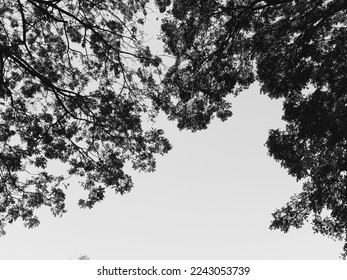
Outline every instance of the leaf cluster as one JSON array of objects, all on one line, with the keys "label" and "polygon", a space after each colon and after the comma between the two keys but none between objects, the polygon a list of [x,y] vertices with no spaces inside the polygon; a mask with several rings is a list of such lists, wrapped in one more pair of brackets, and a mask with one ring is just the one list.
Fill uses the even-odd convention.
[{"label": "leaf cluster", "polygon": [[0,2],[0,141],[0,231],[4,235],[4,226],[21,218],[29,228],[40,224],[34,210],[42,206],[48,206],[55,216],[65,214],[65,178],[60,175],[49,174],[47,167],[50,161],[57,160],[67,164],[69,176],[82,176],[82,185],[88,196],[78,202],[81,207],[91,208],[105,197],[105,188],[111,188],[117,193],[123,194],[129,192],[133,186],[131,178],[123,169],[127,162],[132,163],[134,169],[152,172],[155,168],[155,155],[167,153],[172,147],[161,130],[152,128],[146,131],[141,127],[144,115],[153,120],[158,112],[157,108],[149,111],[148,106],[158,90],[157,82],[153,77],[159,70],[161,60],[144,45],[140,30],[147,12],[147,0],[92,0],[17,0]]},{"label": "leaf cluster", "polygon": [[261,92],[273,98],[284,98],[283,120],[288,123],[284,130],[275,129],[271,131],[266,145],[271,155],[298,180],[304,180],[302,192],[293,196],[288,204],[274,213],[271,228],[286,231],[291,227],[300,228],[311,216],[314,231],[335,238],[347,241],[347,105],[346,101],[347,71],[346,59],[347,55],[347,2],[338,0],[328,1],[313,1],[294,0],[269,1],[253,0],[247,1],[227,0],[189,1],[175,0],[170,7],[168,15],[162,26],[162,35],[168,52],[176,58],[176,63],[167,73],[164,80],[165,93],[175,97],[173,109],[167,111],[171,118],[178,120],[179,126],[193,130],[205,128],[216,112],[227,117],[231,115],[230,106],[225,99],[228,93],[237,94],[255,80],[261,83]]}]

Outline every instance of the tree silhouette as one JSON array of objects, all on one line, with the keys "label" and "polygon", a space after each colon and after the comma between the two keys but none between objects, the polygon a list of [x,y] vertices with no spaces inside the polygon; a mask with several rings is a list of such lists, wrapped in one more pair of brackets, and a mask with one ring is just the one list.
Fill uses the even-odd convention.
[{"label": "tree silhouette", "polygon": [[159,109],[151,104],[160,101],[154,75],[160,75],[160,58],[153,55],[150,50],[142,41],[141,29],[147,13],[146,8],[147,0],[82,0],[16,0],[12,1],[1,1],[0,6],[0,178],[0,234],[5,234],[4,225],[21,218],[26,226],[33,227],[40,224],[34,210],[44,205],[50,207],[54,215],[62,215],[65,211],[64,177],[50,174],[46,169],[48,160],[58,160],[69,165],[69,174],[84,177],[82,187],[87,191],[88,197],[79,201],[81,207],[91,207],[104,198],[105,187],[109,187],[121,194],[129,192],[133,185],[130,176],[124,172],[123,167],[126,162],[132,163],[133,168],[149,172],[155,169],[155,154],[165,154],[172,148],[160,129],[143,130],[141,123],[142,118],[155,119]]},{"label": "tree silhouette", "polygon": [[[194,130],[206,127],[216,109],[228,107],[225,97],[230,93],[237,94],[255,80],[260,82],[262,92],[273,98],[284,98],[284,113],[283,118],[287,123],[285,130],[271,130],[266,144],[271,155],[298,180],[304,181],[301,193],[294,195],[284,207],[275,211],[270,228],[286,232],[292,227],[300,228],[305,222],[311,219],[314,231],[333,238],[346,241],[343,256],[347,255],[347,97],[346,93],[347,81],[347,1],[340,0],[326,1],[322,0],[270,1],[251,0],[246,1],[189,0],[176,0],[172,1],[158,1],[162,6],[162,11],[167,10],[168,16],[162,25],[163,37],[168,52],[175,56],[177,62],[167,73],[163,82],[167,98],[179,98],[178,106],[173,110],[166,110],[172,119],[177,119],[181,127]],[[223,118],[232,115],[227,109],[218,114]]]},{"label": "tree silhouette", "polygon": [[160,129],[144,130],[141,123],[143,116],[153,121],[161,109],[172,120],[177,120],[179,129],[204,130],[215,116],[224,121],[232,115],[231,104],[226,100],[229,94],[237,95],[256,80],[260,82],[262,92],[270,97],[284,99],[284,119],[287,123],[285,130],[271,130],[266,144],[271,155],[298,180],[304,180],[302,192],[296,195],[282,208],[275,211],[270,228],[287,231],[292,227],[298,228],[311,218],[314,231],[338,239],[345,240],[344,257],[347,253],[347,100],[345,92],[347,84],[347,43],[347,0],[288,0],[272,1],[250,0],[241,1],[227,0],[155,0],[157,7],[168,15],[162,24],[162,36],[167,52],[175,57],[175,62],[158,85],[155,75],[161,76],[160,57],[154,56],[142,40],[141,29],[147,13],[146,5],[150,0],[14,0],[0,3],[0,220],[0,233],[4,234],[4,225],[21,218],[28,227],[38,226],[39,222],[34,210],[44,205],[50,207],[54,215],[62,215],[65,211],[64,177],[48,174],[47,167],[48,160],[59,160],[69,165],[69,174],[84,177],[82,187],[87,191],[88,197],[79,201],[81,207],[91,207],[104,198],[105,187],[109,187],[121,194],[128,192],[133,186],[131,178],[123,169],[125,162],[131,162],[134,169],[152,172],[155,168],[155,154],[164,154],[172,148]]},{"label": "tree silhouette", "polygon": [[90,258],[86,255],[81,255],[76,259],[79,260],[90,260]]}]

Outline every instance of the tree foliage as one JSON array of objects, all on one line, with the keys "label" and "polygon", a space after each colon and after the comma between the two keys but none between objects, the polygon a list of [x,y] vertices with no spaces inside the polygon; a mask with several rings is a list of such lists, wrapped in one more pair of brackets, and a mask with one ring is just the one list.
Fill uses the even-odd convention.
[{"label": "tree foliage", "polygon": [[64,177],[50,174],[46,168],[50,160],[58,160],[69,165],[68,174],[84,177],[82,186],[87,192],[87,197],[79,201],[79,206],[90,208],[104,198],[105,188],[109,187],[119,194],[129,192],[133,185],[131,178],[124,170],[124,165],[129,161],[136,170],[151,171],[155,169],[155,154],[164,154],[172,148],[160,129],[144,130],[141,123],[143,117],[151,120],[157,116],[158,109],[151,105],[159,100],[155,75],[160,75],[160,57],[152,55],[150,50],[142,41],[141,29],[147,13],[146,8],[147,0],[16,0],[0,2],[0,179],[0,233],[5,234],[4,225],[21,218],[28,227],[36,226],[39,222],[34,210],[42,206],[49,206],[55,216],[65,213]]},{"label": "tree foliage", "polygon": [[276,129],[271,131],[266,144],[270,153],[295,179],[304,181],[302,192],[293,196],[287,204],[274,212],[271,228],[286,232],[292,227],[300,228],[305,222],[311,219],[314,231],[346,242],[343,256],[347,253],[347,65],[347,1],[341,0],[280,0],[274,1],[246,0],[242,1],[234,0],[175,0],[171,1],[159,1],[163,10],[167,9],[168,15],[162,26],[163,37],[168,52],[175,56],[177,62],[167,73],[163,82],[166,95],[180,99],[175,108],[167,111],[173,119],[177,119],[182,128],[197,129],[205,128],[215,112],[222,119],[231,115],[230,107],[225,98],[228,93],[237,94],[255,80],[260,82],[262,92],[273,98],[284,98],[283,120],[287,122],[286,128],[282,130]]},{"label": "tree foliage", "polygon": [[79,260],[90,260],[90,258],[86,255],[81,255],[76,259]]},{"label": "tree foliage", "polygon": [[79,206],[90,208],[104,198],[105,188],[109,187],[121,194],[128,192],[133,186],[131,178],[124,170],[124,165],[129,161],[136,170],[153,171],[155,167],[155,154],[164,154],[172,148],[160,129],[144,129],[141,122],[144,117],[153,120],[162,109],[171,120],[177,120],[179,129],[204,130],[214,117],[225,120],[232,115],[228,94],[237,95],[255,81],[260,82],[262,92],[272,98],[284,98],[283,118],[287,123],[285,130],[273,129],[266,144],[271,155],[298,180],[303,180],[302,192],[293,196],[287,204],[274,212],[271,227],[286,232],[292,227],[300,228],[310,218],[315,232],[346,241],[343,254],[347,255],[347,100],[345,92],[347,84],[347,22],[347,1],[343,0],[155,0],[158,10],[168,16],[162,22],[162,38],[167,52],[175,57],[175,62],[168,70],[159,85],[155,76],[161,74],[159,57],[153,55],[142,39],[141,28],[145,21],[147,0],[15,0],[0,2],[0,232],[4,233],[3,226],[21,217],[30,228],[39,223],[34,211],[41,206],[49,206],[55,216],[65,213],[64,177],[48,173],[47,166],[50,160],[58,160],[69,165],[69,174],[84,177],[82,186],[87,192],[87,198],[79,200]]}]

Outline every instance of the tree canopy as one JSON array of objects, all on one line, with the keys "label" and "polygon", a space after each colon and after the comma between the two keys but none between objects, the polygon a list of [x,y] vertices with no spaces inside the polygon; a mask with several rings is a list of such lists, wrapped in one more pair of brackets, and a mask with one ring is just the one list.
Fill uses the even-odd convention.
[{"label": "tree canopy", "polygon": [[[272,98],[284,98],[283,120],[287,122],[285,130],[272,129],[266,145],[271,156],[281,163],[290,175],[303,182],[302,192],[293,196],[287,204],[273,213],[272,229],[279,229],[286,232],[292,227],[299,228],[307,221],[311,219],[314,232],[318,232],[333,238],[346,241],[343,256],[347,253],[347,98],[346,90],[347,82],[347,1],[341,0],[320,1],[314,0],[300,0],[292,1],[284,0],[270,1],[250,0],[246,1],[190,0],[186,1],[174,0],[171,6],[165,5],[169,1],[159,1],[170,14],[162,25],[167,51],[176,57],[176,63],[168,72],[163,82],[168,96],[173,92],[181,99],[181,103],[172,114],[182,125],[191,129],[204,128],[210,120],[211,106],[222,103],[228,93],[237,94],[256,79],[261,85],[261,92]],[[199,123],[187,122],[185,115],[175,114],[193,104],[199,109],[187,118],[200,114]]]},{"label": "tree canopy", "polygon": [[172,148],[162,129],[144,129],[141,121],[145,117],[153,121],[161,110],[172,120],[176,120],[180,129],[198,130],[205,129],[214,117],[225,120],[232,115],[228,94],[238,95],[256,80],[260,83],[262,92],[272,98],[284,98],[283,118],[287,123],[285,130],[271,129],[267,144],[269,154],[288,170],[290,175],[303,182],[302,192],[293,196],[287,204],[274,212],[271,228],[286,232],[292,227],[299,228],[310,219],[315,232],[346,241],[344,257],[347,253],[347,96],[345,92],[347,84],[347,1],[343,0],[155,0],[157,8],[167,15],[162,23],[162,38],[166,52],[175,58],[174,64],[163,74],[160,60],[142,40],[141,29],[146,17],[148,0],[15,0],[0,3],[0,221],[0,231],[4,234],[4,225],[21,217],[29,228],[39,224],[34,210],[44,205],[50,207],[55,216],[65,213],[64,177],[49,174],[47,168],[48,160],[59,160],[69,165],[69,174],[84,177],[83,187],[87,192],[87,198],[79,200],[80,207],[91,207],[104,198],[105,187],[109,187],[122,194],[130,191],[133,185],[130,177],[124,170],[124,165],[129,161],[135,169],[152,172],[155,168],[155,154],[164,154]]},{"label": "tree canopy", "polygon": [[133,185],[131,178],[124,170],[125,163],[130,162],[135,170],[153,171],[155,167],[155,154],[163,154],[171,150],[171,145],[163,135],[163,130],[153,128],[144,130],[140,121],[144,118],[151,120],[157,115],[158,109],[151,104],[158,102],[156,75],[160,75],[160,58],[153,55],[148,47],[142,42],[141,27],[145,21],[147,0],[106,0],[16,0],[0,2],[0,189],[0,233],[4,234],[5,225],[21,217],[27,227],[37,226],[39,222],[34,210],[44,205],[50,207],[54,215],[62,215],[65,211],[64,177],[51,174],[46,168],[49,160],[58,160],[69,165],[68,174],[84,177],[82,186],[87,192],[87,197],[78,201],[81,207],[91,207],[104,198],[105,187],[109,187],[121,194],[129,192]]}]

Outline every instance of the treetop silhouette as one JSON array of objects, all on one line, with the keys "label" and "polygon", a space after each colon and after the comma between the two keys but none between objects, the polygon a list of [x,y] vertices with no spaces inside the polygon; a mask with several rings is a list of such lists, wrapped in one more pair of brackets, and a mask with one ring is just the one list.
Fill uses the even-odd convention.
[{"label": "treetop silhouette", "polygon": [[[271,155],[298,180],[303,180],[303,191],[295,196],[282,208],[275,211],[271,228],[287,231],[292,227],[298,228],[311,218],[313,230],[333,238],[347,241],[347,79],[347,22],[347,0],[294,0],[265,1],[255,0],[155,0],[156,6],[166,16],[162,23],[161,38],[165,44],[165,51],[175,58],[174,64],[163,74],[159,56],[154,56],[142,40],[141,29],[146,17],[148,0],[109,0],[105,1],[57,0],[18,0],[0,2],[0,137],[1,141],[0,162],[0,228],[20,217],[29,228],[40,223],[33,210],[45,205],[51,208],[54,215],[65,213],[63,177],[50,175],[46,169],[48,160],[56,159],[68,164],[70,174],[85,177],[82,187],[86,189],[88,197],[79,201],[80,206],[90,208],[104,197],[105,188],[109,187],[122,194],[129,191],[133,185],[130,176],[123,171],[124,163],[131,161],[134,169],[149,171],[155,170],[155,154],[165,154],[172,148],[162,129],[144,130],[141,123],[143,115],[154,121],[160,111],[164,111],[170,120],[176,120],[179,128],[195,131],[207,128],[212,119],[216,117],[224,121],[232,115],[228,94],[238,95],[252,83],[258,80],[262,92],[272,98],[284,98],[283,120],[288,123],[284,130],[272,129],[266,144]],[[27,172],[36,173],[23,181],[21,174]]]},{"label": "treetop silhouette", "polygon": [[[258,0],[244,1],[188,1],[174,0],[169,8],[169,16],[164,22],[162,28],[167,51],[176,57],[176,63],[167,73],[163,83],[167,92],[175,92],[181,102],[172,116],[178,120],[182,127],[194,128],[205,128],[210,120],[210,107],[225,102],[226,95],[230,93],[236,95],[256,79],[260,83],[262,92],[272,98],[284,98],[284,111],[283,118],[287,123],[285,130],[276,129],[271,131],[266,144],[271,155],[298,180],[303,180],[303,188],[301,193],[294,195],[284,207],[275,211],[271,227],[286,232],[292,227],[300,228],[305,222],[311,219],[314,232],[318,232],[333,238],[346,241],[343,257],[347,254],[347,73],[347,10],[347,1],[262,1]],[[199,123],[187,122],[184,115],[174,113],[186,110],[190,103],[196,104],[195,108],[201,108],[188,117],[202,115]],[[168,3],[160,0],[163,5]]]}]

